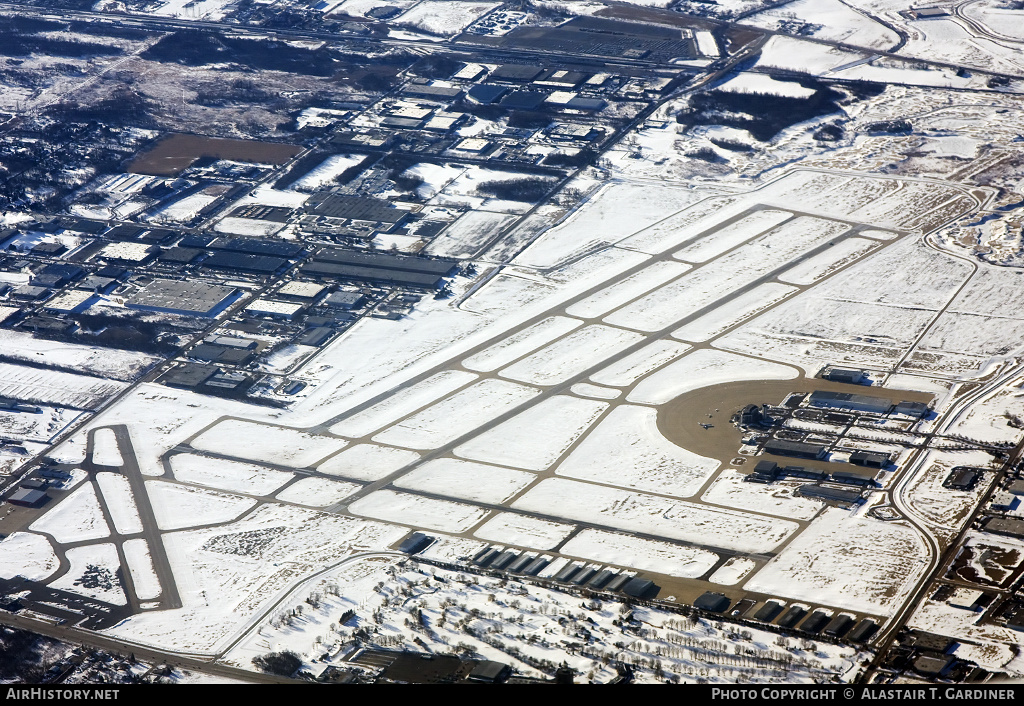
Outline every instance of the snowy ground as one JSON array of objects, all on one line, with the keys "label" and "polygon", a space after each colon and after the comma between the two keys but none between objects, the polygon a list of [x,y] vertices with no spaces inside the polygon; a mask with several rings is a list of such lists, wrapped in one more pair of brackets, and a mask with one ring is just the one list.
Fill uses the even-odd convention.
[{"label": "snowy ground", "polygon": [[65,554],[70,566],[69,571],[50,583],[51,587],[65,590],[116,605],[125,605],[127,601],[118,573],[120,569],[120,562],[115,545],[110,543],[101,543],[68,549]]},{"label": "snowy ground", "polygon": [[5,358],[36,362],[44,359],[48,365],[74,372],[84,372],[121,381],[131,381],[155,363],[157,358],[145,354],[86,345],[42,340],[24,332],[0,328],[0,347]]},{"label": "snowy ground", "polygon": [[442,458],[427,462],[395,482],[398,487],[462,499],[492,504],[501,504],[534,481],[535,477],[532,473],[453,459]]},{"label": "snowy ground", "polygon": [[915,531],[904,526],[851,516],[846,510],[828,509],[781,551],[776,557],[744,584],[744,589],[800,600],[804,600],[872,614],[889,615],[900,605],[925,568],[926,547]]},{"label": "snowy ground", "polygon": [[161,595],[162,589],[152,564],[152,559],[146,542],[142,539],[133,539],[127,541],[122,545],[136,594],[140,600],[153,600]]},{"label": "snowy ground", "polygon": [[163,530],[171,530],[227,522],[235,519],[255,505],[255,501],[248,498],[160,481],[146,481],[146,488],[159,527]]},{"label": "snowy ground", "polygon": [[165,534],[163,538],[183,603],[183,608],[167,611],[152,611],[133,616],[109,630],[108,634],[127,637],[177,651],[210,654],[244,627],[252,616],[307,577],[345,560],[354,553],[389,545],[402,537],[407,529],[322,513],[295,507],[272,504],[264,505],[240,521],[227,525]]},{"label": "snowy ground", "polygon": [[717,554],[705,550],[632,537],[628,535],[585,529],[575,536],[560,549],[561,553],[597,562],[650,571],[660,574],[685,578],[697,578],[709,571],[719,558]]},{"label": "snowy ground", "polygon": [[219,423],[193,440],[192,445],[198,450],[299,468],[315,465],[320,460],[345,447],[345,442],[329,437],[312,435],[298,430],[235,420],[228,420]]},{"label": "snowy ground", "polygon": [[521,468],[533,471],[543,471],[556,461],[607,408],[607,404],[560,395],[543,401],[526,412],[522,413],[454,449],[456,455],[469,459]]},{"label": "snowy ground", "polygon": [[350,511],[356,515],[398,523],[407,523],[411,525],[445,532],[458,533],[465,532],[489,514],[485,509],[459,503],[385,490],[379,490],[354,502],[349,507]]},{"label": "snowy ground", "polygon": [[745,482],[743,475],[734,471],[723,471],[703,495],[702,499],[706,502],[728,507],[757,512],[800,520],[810,520],[821,510],[824,504],[811,498],[797,497],[795,493],[796,485],[779,483],[768,485]]},{"label": "snowy ground", "polygon": [[180,481],[226,491],[258,496],[268,495],[293,478],[290,474],[261,467],[257,465],[206,457],[195,454],[176,454],[169,459],[174,478]]},{"label": "snowy ground", "polygon": [[549,521],[511,513],[498,513],[474,532],[474,536],[491,541],[543,550],[551,549],[566,538],[575,529],[574,525]]},{"label": "snowy ground", "polygon": [[432,449],[454,440],[539,394],[539,390],[500,380],[486,379],[467,388],[405,419],[373,437],[374,441],[415,449]]},{"label": "snowy ground", "polygon": [[510,335],[501,342],[490,347],[463,360],[462,365],[468,369],[484,372],[492,371],[504,366],[532,352],[538,348],[573,331],[582,325],[581,321],[564,317],[550,317],[518,333]]},{"label": "snowy ground", "polygon": [[351,447],[328,459],[316,467],[319,472],[356,479],[371,481],[380,479],[419,459],[421,455],[412,451],[373,444],[360,444]]},{"label": "snowy ground", "polygon": [[125,535],[143,532],[143,525],[139,517],[137,508],[127,478],[118,474],[106,472],[96,473],[96,481],[117,533]]},{"label": "snowy ground", "polygon": [[8,579],[19,576],[38,581],[45,580],[57,569],[60,563],[50,543],[45,537],[27,532],[15,532],[0,541],[0,578]]},{"label": "snowy ground", "polygon": [[110,536],[110,530],[103,516],[93,485],[85,482],[72,492],[52,509],[30,525],[30,529],[37,532],[51,535],[59,544],[103,538]]},{"label": "snowy ground", "polygon": [[640,382],[627,396],[627,401],[656,405],[665,403],[691,390],[737,380],[784,380],[798,377],[798,371],[790,367],[750,358],[737,356],[717,350],[703,349],[689,354],[657,371]]},{"label": "snowy ground", "polygon": [[[696,544],[754,553],[770,551],[796,530],[798,525],[789,521],[772,519],[732,510],[718,509],[671,499],[558,478],[545,480],[528,491],[512,504],[514,508],[643,533],[661,536]],[[565,504],[565,497],[576,498],[572,505]]]},{"label": "snowy ground", "polygon": [[438,374],[397,394],[392,395],[386,400],[348,417],[331,427],[331,433],[352,438],[358,438],[370,434],[383,426],[417,410],[476,379],[476,375],[455,371],[447,371]]},{"label": "snowy ground", "polygon": [[434,35],[449,36],[458,33],[474,22],[477,18],[498,6],[496,2],[474,2],[466,0],[446,0],[442,2],[435,0],[422,0],[394,21],[396,24],[408,26]]},{"label": "snowy ground", "polygon": [[350,168],[360,164],[366,157],[362,155],[352,155],[342,154],[340,155],[332,155],[293,183],[290,188],[294,190],[311,192],[331,185],[334,180]]},{"label": "snowy ground", "polygon": [[718,461],[700,456],[669,442],[657,428],[657,410],[632,405],[620,405],[608,414],[593,431],[570,454],[557,468],[557,475],[578,479],[681,497],[688,497],[694,494],[720,465]]},{"label": "snowy ground", "polygon": [[291,502],[316,508],[322,508],[334,505],[359,490],[362,486],[358,484],[331,480],[320,478],[303,478],[290,485],[275,496],[282,501]]}]

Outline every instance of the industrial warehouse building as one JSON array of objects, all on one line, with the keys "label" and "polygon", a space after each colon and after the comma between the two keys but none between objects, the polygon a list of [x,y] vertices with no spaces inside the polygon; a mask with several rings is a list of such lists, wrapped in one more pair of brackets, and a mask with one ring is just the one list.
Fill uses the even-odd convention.
[{"label": "industrial warehouse building", "polygon": [[367,251],[328,247],[320,250],[313,256],[312,261],[301,266],[301,270],[305,275],[347,279],[423,289],[441,289],[444,285],[444,277],[452,276],[457,270],[459,265],[458,261],[395,254],[376,251]]},{"label": "industrial warehouse building", "polygon": [[867,379],[865,373],[860,370],[837,368],[832,368],[822,375],[822,378],[832,381],[850,384],[863,384]]},{"label": "industrial warehouse building", "polygon": [[852,464],[871,468],[882,469],[889,463],[890,459],[888,455],[880,453],[875,453],[863,451],[855,451],[850,456],[849,462]]},{"label": "industrial warehouse building", "polygon": [[813,407],[837,409],[870,413],[875,414],[886,414],[894,404],[889,399],[849,393],[838,393],[826,391],[813,391],[808,398],[808,404]]},{"label": "industrial warehouse building", "polygon": [[814,391],[808,397],[808,404],[813,407],[876,414],[880,415],[889,413],[900,414],[917,418],[923,418],[930,412],[926,404],[918,402],[902,401],[896,404],[885,398],[849,393],[839,393],[827,391]]},{"label": "industrial warehouse building", "polygon": [[823,459],[826,454],[826,450],[825,446],[797,442],[793,442],[776,439],[772,439],[767,442],[763,448],[764,452],[769,454],[809,459]]},{"label": "industrial warehouse building", "polygon": [[130,308],[192,316],[215,317],[236,300],[240,294],[239,290],[233,287],[197,282],[157,279],[127,299],[126,306]]},{"label": "industrial warehouse building", "polygon": [[42,490],[31,489],[22,487],[17,490],[8,498],[8,502],[14,505],[37,508],[40,507],[49,500],[49,496]]}]

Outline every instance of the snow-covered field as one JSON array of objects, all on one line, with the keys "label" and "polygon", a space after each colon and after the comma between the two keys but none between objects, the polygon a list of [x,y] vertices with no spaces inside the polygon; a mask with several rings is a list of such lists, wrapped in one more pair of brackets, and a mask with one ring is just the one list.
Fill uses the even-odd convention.
[{"label": "snow-covered field", "polygon": [[708,582],[724,585],[734,585],[740,581],[752,570],[756,567],[756,562],[747,558],[737,557],[733,557],[728,560],[708,578]]},{"label": "snow-covered field", "polygon": [[515,467],[533,471],[543,471],[556,461],[609,406],[604,403],[580,399],[564,395],[559,395],[543,401],[528,410],[463,444],[455,449],[455,454],[463,458]]},{"label": "snow-covered field", "polygon": [[403,420],[373,437],[374,441],[420,450],[437,448],[458,438],[539,394],[539,390],[500,380],[485,379]]},{"label": "snow-covered field", "polygon": [[71,548],[66,551],[66,557],[70,564],[69,571],[52,582],[49,586],[100,600],[115,605],[125,605],[127,601],[118,573],[121,567],[115,545],[110,542]]},{"label": "snow-covered field", "polygon": [[170,457],[170,465],[175,479],[185,482],[225,491],[242,493],[257,496],[269,495],[292,478],[292,474],[273,470],[252,464],[207,457],[196,454],[176,454]]},{"label": "snow-covered field", "polygon": [[470,505],[386,490],[379,490],[355,501],[349,506],[349,510],[356,515],[451,533],[465,532],[489,514],[487,510]]},{"label": "snow-covered field", "polygon": [[354,483],[344,482],[320,478],[302,478],[275,495],[278,500],[300,504],[316,508],[328,507],[336,504],[359,490],[362,486]]},{"label": "snow-covered field", "polygon": [[671,335],[685,341],[703,342],[712,339],[725,331],[797,292],[796,288],[769,282],[739,296],[727,304],[705,314],[674,331]]},{"label": "snow-covered field", "polygon": [[290,188],[299,191],[315,191],[323,187],[331,185],[333,181],[347,170],[358,165],[365,159],[364,155],[339,154],[330,156],[314,168],[293,183]]},{"label": "snow-covered field", "polygon": [[[795,522],[777,520],[732,510],[717,509],[662,497],[552,477],[533,487],[513,503],[514,508],[641,533],[679,540],[699,545],[755,553],[771,551],[798,528]],[[571,504],[566,504],[566,498],[574,498]]]},{"label": "snow-covered field", "polygon": [[528,516],[506,512],[495,515],[474,532],[474,536],[491,541],[543,550],[551,549],[570,535],[576,525],[548,521]]},{"label": "snow-covered field", "polygon": [[691,346],[667,340],[654,340],[646,346],[591,375],[590,380],[603,385],[620,386],[629,386],[652,371],[677,358],[689,350]]},{"label": "snow-covered field", "polygon": [[188,222],[194,218],[206,207],[218,200],[219,196],[202,192],[188,195],[173,202],[152,213],[147,219],[154,222]]},{"label": "snow-covered field", "polygon": [[352,438],[363,437],[398,419],[407,415],[463,386],[476,379],[475,375],[459,371],[445,371],[429,378],[413,386],[391,395],[385,400],[362,411],[347,417],[330,428],[331,433]]},{"label": "snow-covered field", "polygon": [[557,475],[594,482],[682,497],[692,496],[720,465],[718,461],[697,455],[668,441],[657,428],[657,410],[631,405],[621,405],[612,410],[557,468]]},{"label": "snow-covered field", "polygon": [[130,487],[128,479],[121,475],[108,472],[101,472],[96,474],[96,482],[102,494],[104,502],[110,514],[116,532],[125,535],[138,533],[143,531],[143,527]]},{"label": "snow-covered field", "polygon": [[55,506],[29,526],[31,530],[52,536],[59,544],[103,538],[110,536],[110,530],[104,518],[92,483],[83,483]]},{"label": "snow-covered field", "polygon": [[657,371],[640,382],[625,398],[630,402],[659,405],[692,390],[726,382],[742,380],[785,380],[797,377],[799,372],[793,368],[747,357],[743,357],[711,349],[701,349],[687,355]]},{"label": "snow-covered field", "polygon": [[728,92],[779,95],[797,98],[804,98],[814,94],[814,89],[804,87],[797,83],[777,80],[771,77],[758,74],[738,74],[716,87],[720,90]]},{"label": "snow-covered field", "polygon": [[389,546],[408,532],[405,528],[323,513],[292,506],[269,504],[263,505],[240,521],[227,525],[164,534],[163,539],[183,604],[181,609],[143,612],[110,629],[108,633],[166,649],[201,654],[213,654],[274,598],[283,596],[307,577],[343,561],[354,553]]},{"label": "snow-covered field", "polygon": [[950,533],[958,530],[989,487],[992,476],[988,474],[980,480],[972,490],[961,490],[955,491],[944,488],[942,484],[955,466],[965,466],[985,469],[993,463],[992,456],[982,451],[954,452],[929,451],[922,461],[920,468],[906,486],[905,499],[909,506],[934,528],[946,529]]},{"label": "snow-covered field", "polygon": [[70,425],[80,421],[84,413],[62,407],[37,405],[40,409],[39,413],[16,412],[4,410],[0,410],[0,433],[5,439],[43,443],[49,442]]},{"label": "snow-covered field", "polygon": [[847,228],[846,224],[818,219],[802,217],[790,221],[748,242],[745,247],[737,249],[617,310],[603,320],[608,323],[651,332],[664,328],[728,295],[741,286],[794,260],[803,254],[831,240]]},{"label": "snow-covered field", "polygon": [[15,532],[0,540],[0,578],[9,579],[20,575],[29,580],[41,581],[49,577],[58,567],[60,563],[49,541],[40,535],[27,532]]},{"label": "snow-covered field", "polygon": [[719,559],[717,554],[701,549],[634,537],[622,534],[590,529],[584,529],[566,543],[560,550],[563,554],[603,563],[655,572],[659,574],[684,578],[698,578],[710,570]]},{"label": "snow-covered field", "polygon": [[810,26],[814,37],[869,48],[887,50],[895,46],[899,40],[898,35],[884,25],[855,10],[857,3],[851,3],[854,7],[837,0],[799,0],[780,7],[766,10],[746,19],[752,25],[777,30],[781,22],[797,20]]},{"label": "snow-covered field", "polygon": [[727,507],[762,513],[799,520],[811,520],[823,506],[822,502],[795,495],[796,485],[776,483],[769,485],[744,482],[742,474],[727,469],[721,473],[715,481],[702,496],[703,501]]},{"label": "snow-covered field", "polygon": [[159,527],[163,530],[171,530],[229,522],[254,506],[257,502],[249,498],[161,481],[147,481],[145,485]]},{"label": "snow-covered field", "polygon": [[767,209],[754,212],[718,229],[694,243],[673,253],[673,257],[691,263],[701,263],[706,262],[746,242],[758,235],[783,223],[793,217],[792,213],[780,210]]},{"label": "snow-covered field", "polygon": [[478,255],[484,246],[499,235],[503,229],[516,219],[515,215],[474,210],[465,213],[457,221],[446,228],[441,235],[434,239],[424,251],[430,254],[441,257],[470,258]]},{"label": "snow-covered field", "polygon": [[812,257],[789,269],[779,277],[780,281],[800,285],[806,285],[813,284],[826,276],[863,256],[878,246],[878,242],[861,238],[852,237],[844,240],[833,248],[826,252]]},{"label": "snow-covered field", "polygon": [[94,446],[93,451],[93,462],[99,465],[114,467],[118,467],[123,465],[123,459],[113,430],[108,428],[101,428],[94,432],[93,442]]},{"label": "snow-covered field", "polygon": [[491,504],[501,504],[533,482],[536,478],[532,473],[448,458],[442,458],[425,463],[394,482],[397,487],[455,498]]},{"label": "snow-covered field", "polygon": [[372,481],[382,478],[419,459],[421,455],[413,451],[372,444],[357,444],[322,462],[317,468],[319,472],[360,480]]},{"label": "snow-covered field", "polygon": [[510,335],[502,341],[491,346],[463,360],[462,365],[468,369],[483,372],[490,372],[510,363],[532,352],[538,348],[573,331],[583,324],[580,320],[564,317],[550,317],[519,332]]},{"label": "snow-covered field", "polygon": [[131,381],[159,360],[147,354],[73,343],[50,341],[34,337],[29,333],[7,329],[0,329],[0,348],[5,358],[35,363],[44,360],[49,365],[71,372],[89,373],[119,381]]},{"label": "snow-covered field", "polygon": [[804,600],[877,615],[890,615],[902,602],[926,567],[927,549],[915,531],[907,527],[853,516],[847,511],[832,508],[825,511],[744,585],[744,589],[800,600]]},{"label": "snow-covered field", "polygon": [[401,15],[395,22],[399,24],[422,30],[430,34],[445,36],[453,35],[463,30],[482,15],[498,6],[498,2],[475,2],[467,0],[422,0],[410,10]]},{"label": "snow-covered field", "polygon": [[136,594],[140,600],[151,600],[157,598],[162,592],[161,585],[153,567],[152,560],[147,543],[144,539],[133,539],[124,542],[122,546]]},{"label": "snow-covered field", "polygon": [[347,442],[329,437],[310,434],[294,429],[236,420],[227,420],[219,423],[192,441],[192,446],[198,450],[291,467],[300,468],[314,465],[320,460],[345,447]]},{"label": "snow-covered field", "polygon": [[660,261],[651,264],[639,272],[624,279],[600,291],[581,301],[566,307],[567,314],[589,318],[597,318],[619,307],[648,292],[657,286],[680,276],[692,268],[687,265],[670,261]]},{"label": "snow-covered field", "polygon": [[549,230],[517,258],[515,263],[530,267],[549,268],[565,262],[573,257],[600,247],[620,241],[637,232],[662,220],[699,199],[700,195],[679,186],[646,183],[636,184],[627,181],[608,184],[588,200],[586,207],[576,211],[564,222]]},{"label": "snow-covered field", "polygon": [[642,340],[642,336],[634,332],[605,326],[596,325],[585,327],[562,338],[537,352],[502,370],[499,375],[513,380],[540,385],[552,385],[568,380],[615,354]]},{"label": "snow-covered field", "polygon": [[126,383],[94,377],[52,370],[10,364],[0,362],[0,396],[8,398],[63,407],[71,407],[84,410],[93,410],[101,406],[104,401],[127,387]]}]

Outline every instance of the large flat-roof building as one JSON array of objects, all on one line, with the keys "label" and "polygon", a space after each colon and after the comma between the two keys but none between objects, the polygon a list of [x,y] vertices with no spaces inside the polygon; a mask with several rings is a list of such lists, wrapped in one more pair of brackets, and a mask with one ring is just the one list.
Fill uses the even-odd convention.
[{"label": "large flat-roof building", "polygon": [[291,319],[304,309],[304,304],[281,301],[260,298],[248,305],[245,309],[247,313],[264,316],[271,316],[277,318]]},{"label": "large flat-roof building", "polygon": [[894,404],[889,399],[849,393],[839,393],[827,391],[813,391],[808,398],[808,404],[813,407],[837,409],[870,413],[875,414],[886,414]]},{"label": "large flat-roof building", "polygon": [[826,453],[826,449],[824,446],[776,439],[772,439],[767,442],[763,448],[764,452],[769,454],[810,459],[821,459],[825,457]]},{"label": "large flat-roof building", "polygon": [[45,491],[25,488],[19,488],[8,498],[8,502],[15,505],[38,508],[48,501],[49,497]]},{"label": "large flat-roof building", "polygon": [[116,242],[105,245],[96,256],[109,262],[114,262],[135,265],[146,263],[157,255],[161,249],[157,247],[146,243],[136,242]]},{"label": "large flat-roof building", "polygon": [[839,368],[832,368],[822,375],[822,378],[832,381],[850,384],[861,384],[865,382],[867,378],[864,372],[860,370]]},{"label": "large flat-roof building", "polygon": [[162,312],[193,316],[214,317],[218,315],[239,297],[240,292],[237,288],[194,281],[186,281],[157,279],[125,300],[127,307],[141,310]]}]

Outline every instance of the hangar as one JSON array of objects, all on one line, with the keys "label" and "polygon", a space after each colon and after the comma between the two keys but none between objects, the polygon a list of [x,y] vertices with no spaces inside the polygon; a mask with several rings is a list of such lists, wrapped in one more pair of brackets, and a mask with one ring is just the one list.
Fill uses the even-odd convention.
[{"label": "hangar", "polygon": [[810,459],[821,459],[825,457],[826,453],[825,446],[773,439],[765,444],[763,451],[769,454]]},{"label": "hangar", "polygon": [[808,404],[813,407],[838,409],[871,413],[876,414],[886,414],[893,405],[891,401],[884,398],[848,393],[838,393],[826,391],[813,391],[808,398]]}]

